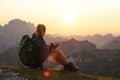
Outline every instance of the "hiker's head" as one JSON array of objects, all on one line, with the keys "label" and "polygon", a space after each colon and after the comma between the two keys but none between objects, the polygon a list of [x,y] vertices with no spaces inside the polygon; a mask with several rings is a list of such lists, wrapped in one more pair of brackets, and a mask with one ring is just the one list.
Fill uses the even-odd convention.
[{"label": "hiker's head", "polygon": [[46,30],[46,29],[45,25],[41,24],[38,24],[36,30],[36,36],[39,37],[44,37]]}]

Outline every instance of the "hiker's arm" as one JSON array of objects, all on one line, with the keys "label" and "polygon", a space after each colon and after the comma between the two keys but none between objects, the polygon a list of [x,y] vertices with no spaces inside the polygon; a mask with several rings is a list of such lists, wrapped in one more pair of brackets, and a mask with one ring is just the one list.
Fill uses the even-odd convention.
[{"label": "hiker's arm", "polygon": [[45,42],[41,40],[42,41],[39,41],[37,42],[38,46],[38,50],[39,56],[41,61],[44,61],[46,54],[45,56],[46,52],[46,43]]},{"label": "hiker's arm", "polygon": [[46,50],[46,44],[42,39],[41,41],[37,41],[37,43],[39,47],[39,53],[44,54]]}]

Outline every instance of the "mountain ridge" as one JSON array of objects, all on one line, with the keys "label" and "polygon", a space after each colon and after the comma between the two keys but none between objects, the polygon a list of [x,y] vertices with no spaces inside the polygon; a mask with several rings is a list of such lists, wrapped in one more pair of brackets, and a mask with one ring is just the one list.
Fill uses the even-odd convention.
[{"label": "mountain ridge", "polygon": [[[1,49],[0,53],[2,53],[6,50],[13,47],[16,47],[16,44],[18,47],[21,37],[25,34],[27,34],[31,36],[35,29],[35,27],[33,23],[24,21],[19,19],[12,19],[14,20],[10,20],[6,25],[2,26],[0,26],[0,39],[1,37],[0,44]],[[78,36],[80,35],[76,36],[77,35],[71,36],[62,36],[55,34],[57,35],[52,34],[54,35],[50,34],[46,34],[45,39],[47,44],[50,44],[52,42],[58,42],[58,43],[60,42],[69,40],[73,38],[77,40],[78,41],[82,41],[87,40],[96,45],[96,47],[101,49],[102,47],[105,43],[110,41],[115,38],[117,38],[112,35],[112,34],[109,33],[109,34],[104,35],[96,34],[92,36],[88,35],[90,36]],[[9,39],[9,43],[8,41]]]},{"label": "mountain ridge", "polygon": [[117,37],[115,38],[103,45],[102,49],[120,49],[120,37]]}]

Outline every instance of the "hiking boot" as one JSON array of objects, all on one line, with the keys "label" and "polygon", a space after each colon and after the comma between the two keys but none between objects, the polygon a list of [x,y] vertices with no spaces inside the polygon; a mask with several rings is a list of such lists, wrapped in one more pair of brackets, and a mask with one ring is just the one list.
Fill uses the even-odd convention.
[{"label": "hiking boot", "polygon": [[64,70],[74,72],[79,70],[79,68],[74,66],[74,64],[70,62],[68,64],[64,65]]}]

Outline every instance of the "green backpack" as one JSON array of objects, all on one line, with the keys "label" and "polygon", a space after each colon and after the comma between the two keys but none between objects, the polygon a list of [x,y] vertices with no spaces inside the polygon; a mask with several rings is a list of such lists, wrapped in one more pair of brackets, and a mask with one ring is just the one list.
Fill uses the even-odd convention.
[{"label": "green backpack", "polygon": [[31,39],[28,35],[24,35],[21,40],[19,44],[19,57],[22,63],[27,66],[32,66],[36,65],[37,61],[36,63],[35,54],[33,52],[33,46],[34,42],[38,39]]}]

